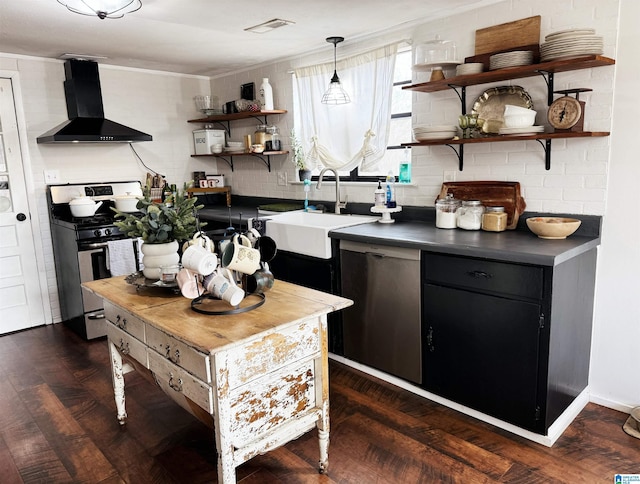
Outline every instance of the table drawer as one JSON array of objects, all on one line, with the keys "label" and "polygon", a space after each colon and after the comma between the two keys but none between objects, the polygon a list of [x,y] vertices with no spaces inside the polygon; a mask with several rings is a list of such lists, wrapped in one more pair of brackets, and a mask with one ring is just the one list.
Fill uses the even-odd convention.
[{"label": "table drawer", "polygon": [[208,385],[180,367],[169,361],[163,356],[152,350],[148,350],[149,370],[165,385],[161,385],[164,390],[167,386],[172,389],[166,392],[173,398],[180,396],[186,397],[210,414],[213,414],[213,405],[212,388]]},{"label": "table drawer", "polygon": [[231,415],[231,431],[233,446],[241,447],[259,438],[281,423],[290,421],[315,409],[320,412],[320,403],[316,404],[315,360],[310,360],[305,362],[291,365],[280,371],[263,377],[234,390],[229,395]]},{"label": "table drawer", "polygon": [[116,347],[122,355],[128,355],[143,365],[148,368],[147,350],[145,345],[131,335],[120,329],[110,322],[107,322],[107,334],[108,338]]},{"label": "table drawer", "polygon": [[544,285],[543,281],[544,271],[542,267],[492,261],[467,257],[451,256],[428,253],[423,260],[423,279],[428,282],[445,285],[482,290],[509,295],[537,299],[542,299]]},{"label": "table drawer", "polygon": [[140,341],[145,341],[145,326],[144,322],[121,308],[112,304],[108,301],[104,299],[104,308],[105,318],[119,328],[135,337]]},{"label": "table drawer", "polygon": [[322,326],[320,318],[315,318],[290,327],[280,332],[272,333],[242,346],[236,347],[228,351],[228,380],[229,388],[234,388],[244,384],[257,377],[276,370],[290,363],[319,353],[321,349]]},{"label": "table drawer", "polygon": [[210,359],[208,354],[201,353],[152,326],[148,325],[146,331],[146,342],[148,347],[154,350],[165,358],[191,373],[206,383],[211,383],[211,378]]}]

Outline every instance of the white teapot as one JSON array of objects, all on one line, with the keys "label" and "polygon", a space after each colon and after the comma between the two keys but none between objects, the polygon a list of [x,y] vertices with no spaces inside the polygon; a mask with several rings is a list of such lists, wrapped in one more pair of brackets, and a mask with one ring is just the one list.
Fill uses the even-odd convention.
[{"label": "white teapot", "polygon": [[94,215],[103,202],[96,202],[89,197],[84,196],[80,196],[72,199],[69,203],[71,214],[75,217],[90,217]]}]

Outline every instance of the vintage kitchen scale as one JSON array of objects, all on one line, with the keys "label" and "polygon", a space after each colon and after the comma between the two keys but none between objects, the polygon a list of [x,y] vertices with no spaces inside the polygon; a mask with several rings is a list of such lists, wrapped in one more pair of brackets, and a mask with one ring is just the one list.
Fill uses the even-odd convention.
[{"label": "vintage kitchen scale", "polygon": [[[588,92],[593,90],[586,88],[578,88],[576,89],[554,91],[555,94],[564,94],[564,96],[553,101],[548,109],[547,117],[550,124],[554,129],[554,132],[583,132],[584,122],[585,102],[578,99],[581,92]],[[575,93],[575,97],[570,96]]]}]

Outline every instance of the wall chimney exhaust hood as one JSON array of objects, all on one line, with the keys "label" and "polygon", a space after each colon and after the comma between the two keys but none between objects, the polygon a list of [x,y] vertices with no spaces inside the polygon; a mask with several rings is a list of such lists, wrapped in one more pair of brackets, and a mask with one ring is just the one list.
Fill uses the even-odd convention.
[{"label": "wall chimney exhaust hood", "polygon": [[152,140],[153,136],[104,118],[103,104],[97,62],[84,60],[70,59],[65,62],[65,76],[64,87],[69,120],[43,134],[37,138],[37,143],[126,143]]}]

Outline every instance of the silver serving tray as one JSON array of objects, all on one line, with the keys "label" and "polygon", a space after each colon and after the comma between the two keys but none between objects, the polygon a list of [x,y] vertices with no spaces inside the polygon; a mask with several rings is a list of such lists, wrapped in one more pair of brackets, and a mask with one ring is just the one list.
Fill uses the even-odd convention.
[{"label": "silver serving tray", "polygon": [[125,282],[132,285],[136,286],[137,289],[146,288],[158,288],[170,290],[176,293],[180,293],[180,289],[177,282],[173,282],[169,283],[158,280],[149,279],[144,276],[142,272],[135,272],[125,277]]},{"label": "silver serving tray", "polygon": [[479,120],[483,119],[482,132],[489,134],[499,134],[499,130],[504,127],[504,107],[507,105],[513,105],[529,109],[533,109],[533,102],[531,97],[521,86],[498,86],[485,91],[475,100],[471,113],[477,114]]}]

